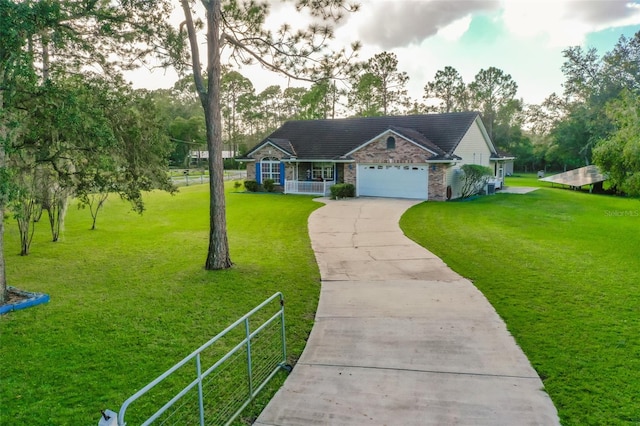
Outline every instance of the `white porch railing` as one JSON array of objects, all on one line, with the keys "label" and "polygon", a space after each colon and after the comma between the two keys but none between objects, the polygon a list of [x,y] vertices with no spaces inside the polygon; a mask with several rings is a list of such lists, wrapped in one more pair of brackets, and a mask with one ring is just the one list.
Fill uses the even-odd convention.
[{"label": "white porch railing", "polygon": [[318,195],[329,196],[331,186],[335,184],[335,181],[302,181],[286,180],[285,183],[284,194],[299,194]]}]

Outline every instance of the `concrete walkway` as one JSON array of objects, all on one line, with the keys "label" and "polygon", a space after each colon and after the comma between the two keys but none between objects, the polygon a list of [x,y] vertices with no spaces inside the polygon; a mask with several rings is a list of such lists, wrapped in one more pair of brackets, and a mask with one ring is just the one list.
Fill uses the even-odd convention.
[{"label": "concrete walkway", "polygon": [[497,314],[481,293],[467,280],[453,272],[437,257],[405,237],[398,225],[399,217],[416,201],[373,198],[362,198],[339,201],[326,201],[327,205],[315,211],[309,219],[309,232],[322,277],[322,289],[315,323],[306,347],[290,376],[256,421],[256,425],[559,425],[556,409],[543,389],[543,384]]},{"label": "concrete walkway", "polygon": [[504,186],[500,191],[500,193],[521,194],[527,194],[531,192],[535,191],[539,189],[539,187],[528,187]]}]

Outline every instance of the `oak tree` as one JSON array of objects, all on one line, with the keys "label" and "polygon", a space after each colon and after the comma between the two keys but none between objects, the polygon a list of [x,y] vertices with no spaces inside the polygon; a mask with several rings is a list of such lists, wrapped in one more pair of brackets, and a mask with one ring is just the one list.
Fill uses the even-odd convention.
[{"label": "oak tree", "polygon": [[24,128],[20,120],[24,118],[23,112],[17,104],[30,94],[35,96],[53,75],[81,74],[90,66],[106,74],[112,74],[131,67],[141,58],[156,50],[167,29],[165,19],[169,12],[169,1],[128,0],[100,1],[72,0],[36,0],[27,2],[16,0],[0,0],[0,176],[0,293],[0,304],[4,301],[6,293],[6,282],[4,252],[4,213],[10,196],[18,190],[13,188],[15,171],[9,168],[9,156],[15,156],[21,148],[15,144],[16,138]]},{"label": "oak tree", "polygon": [[615,128],[608,137],[599,142],[593,150],[593,160],[608,177],[613,186],[620,191],[632,196],[640,196],[640,95],[625,90],[619,99],[611,102],[606,109],[607,114],[614,124]]}]

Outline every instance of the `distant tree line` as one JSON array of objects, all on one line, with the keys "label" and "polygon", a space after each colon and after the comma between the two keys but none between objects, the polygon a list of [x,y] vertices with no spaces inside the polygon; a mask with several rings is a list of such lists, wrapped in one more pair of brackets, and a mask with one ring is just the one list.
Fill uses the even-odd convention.
[{"label": "distant tree line", "polygon": [[[225,68],[221,77],[222,123],[225,150],[242,155],[247,148],[258,142],[287,120],[326,119],[353,116],[378,116],[478,110],[482,112],[488,131],[499,146],[509,147],[512,140],[519,136],[518,113],[522,111],[522,101],[516,99],[517,85],[508,74],[496,68],[481,70],[471,84],[465,85],[457,71],[451,66],[437,72],[434,80],[425,86],[424,100],[412,100],[407,93],[408,74],[398,71],[398,61],[395,53],[383,52],[364,62],[352,63],[343,78],[326,78],[314,82],[305,87],[281,87],[274,84],[257,93],[252,82],[236,70]],[[167,134],[175,144],[170,159],[174,166],[188,166],[189,151],[204,146],[204,117],[200,109],[193,84],[186,77],[169,90],[156,90],[154,94],[159,110],[163,111]]]},{"label": "distant tree line", "polygon": [[[640,82],[640,32],[632,38],[621,37],[613,49],[599,57],[595,49],[584,50],[578,46],[563,50],[565,61],[562,70],[565,76],[563,94],[552,93],[540,104],[526,104],[517,95],[518,85],[508,73],[494,67],[479,70],[472,81],[466,83],[454,67],[448,66],[436,72],[433,79],[425,84],[422,99],[413,99],[407,94],[408,74],[399,71],[396,55],[390,52],[382,52],[363,62],[353,63],[343,79],[322,79],[305,87],[290,87],[270,86],[257,94],[251,81],[235,70],[225,69],[222,76],[223,141],[227,150],[240,155],[287,120],[454,112],[475,110],[480,112],[487,131],[499,151],[516,157],[516,170],[526,172],[539,170],[562,171],[596,163],[609,175],[615,191],[628,194],[639,194],[640,180],[635,171],[640,169],[639,139],[632,136],[638,134],[638,113]],[[202,140],[197,126],[201,119],[176,114],[171,120],[170,137],[177,141]],[[188,102],[191,88],[180,82],[166,94],[171,103]],[[186,145],[176,141],[171,161],[175,164],[186,164]],[[172,111],[191,111],[187,104],[172,107]]]}]

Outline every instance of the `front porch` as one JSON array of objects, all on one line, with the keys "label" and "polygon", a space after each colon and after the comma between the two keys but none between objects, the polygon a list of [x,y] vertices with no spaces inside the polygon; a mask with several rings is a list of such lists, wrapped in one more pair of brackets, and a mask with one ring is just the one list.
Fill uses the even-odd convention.
[{"label": "front porch", "polygon": [[336,182],[332,180],[316,181],[307,181],[285,180],[284,191],[285,194],[297,194],[312,195],[329,196],[331,186],[336,184]]},{"label": "front porch", "polygon": [[297,161],[293,160],[286,164],[286,173],[283,191],[286,194],[301,194],[310,195],[329,196],[331,186],[336,184],[339,171],[338,166],[335,162],[317,161]]}]

